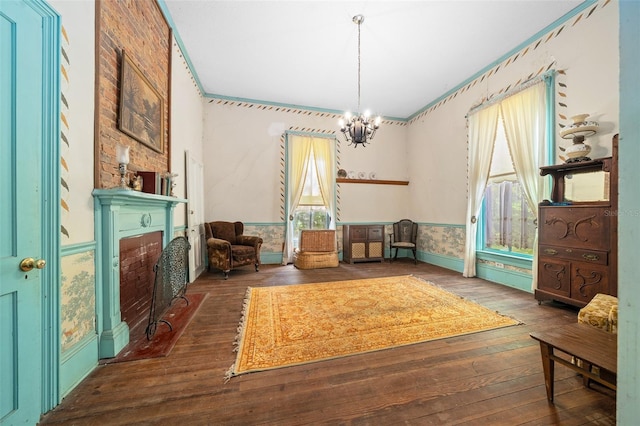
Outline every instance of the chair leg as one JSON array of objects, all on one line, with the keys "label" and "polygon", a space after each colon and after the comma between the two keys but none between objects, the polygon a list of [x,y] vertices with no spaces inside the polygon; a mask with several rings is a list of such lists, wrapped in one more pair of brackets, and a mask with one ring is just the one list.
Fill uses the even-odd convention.
[{"label": "chair leg", "polygon": [[417,261],[416,250],[415,248],[413,249],[412,250],[414,258],[414,264],[417,265]]},{"label": "chair leg", "polygon": [[261,266],[257,263],[254,264],[255,268],[256,273],[257,272],[259,271],[259,266]]},{"label": "chair leg", "polygon": [[227,280],[229,276],[229,270],[225,271],[223,271],[225,281],[226,280]]}]

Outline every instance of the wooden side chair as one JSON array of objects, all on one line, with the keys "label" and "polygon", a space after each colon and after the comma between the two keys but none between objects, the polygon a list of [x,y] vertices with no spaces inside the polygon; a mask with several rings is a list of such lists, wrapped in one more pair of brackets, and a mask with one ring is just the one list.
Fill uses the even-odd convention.
[{"label": "wooden side chair", "polygon": [[391,261],[397,259],[398,249],[411,249],[413,254],[415,264],[417,264],[417,258],[416,253],[418,224],[408,219],[403,219],[393,224],[393,232],[390,237],[390,257],[393,249],[395,248],[395,254],[391,259]]}]

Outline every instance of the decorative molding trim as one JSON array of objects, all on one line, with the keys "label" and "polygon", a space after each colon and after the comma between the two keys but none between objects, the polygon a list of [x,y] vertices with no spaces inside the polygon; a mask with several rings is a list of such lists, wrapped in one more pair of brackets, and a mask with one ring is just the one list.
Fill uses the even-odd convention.
[{"label": "decorative molding trim", "polygon": [[91,251],[96,251],[97,243],[94,239],[94,241],[85,242],[81,243],[73,244],[61,247],[61,257],[63,257],[80,253],[83,253]]},{"label": "decorative molding trim", "polygon": [[[559,20],[551,24],[527,41],[523,43],[494,63],[485,68],[469,79],[423,108],[408,118],[408,122],[412,123],[416,120],[444,105],[461,94],[513,64],[519,59],[534,51],[559,36],[567,26],[573,27],[581,21],[588,19],[595,11],[603,8],[609,4],[610,0],[603,0],[599,3],[589,0],[577,8],[574,15]],[[540,67],[537,71],[515,82],[504,87],[499,91],[487,96],[481,103],[503,93],[516,86],[549,70],[555,65],[555,60],[544,66]]]}]

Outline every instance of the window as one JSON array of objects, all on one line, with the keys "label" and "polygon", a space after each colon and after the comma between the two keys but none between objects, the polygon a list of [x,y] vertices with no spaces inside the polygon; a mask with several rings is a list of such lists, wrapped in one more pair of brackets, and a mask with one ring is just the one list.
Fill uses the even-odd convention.
[{"label": "window", "polygon": [[294,212],[294,247],[298,248],[298,241],[301,229],[328,229],[330,222],[330,216],[329,211],[325,205],[320,191],[320,187],[318,179],[318,173],[316,167],[316,163],[313,151],[311,151],[309,165],[307,169],[303,192],[298,206]]},{"label": "window", "polygon": [[286,177],[284,214],[286,218],[285,237],[285,243],[283,247],[283,265],[293,263],[294,250],[298,247],[299,234],[302,229],[335,229],[335,204],[336,138],[330,135],[325,136],[320,134],[302,134],[295,132],[287,132],[286,139]]},{"label": "window", "polygon": [[530,208],[516,174],[508,147],[504,128],[500,118],[498,122],[488,183],[485,191],[482,210],[482,229],[480,233],[480,250],[493,251],[517,255],[532,256],[535,242],[536,224],[536,217]]}]

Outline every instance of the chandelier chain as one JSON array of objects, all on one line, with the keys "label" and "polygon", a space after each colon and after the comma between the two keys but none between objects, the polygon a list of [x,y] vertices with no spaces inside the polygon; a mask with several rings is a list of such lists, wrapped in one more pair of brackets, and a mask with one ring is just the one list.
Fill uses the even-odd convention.
[{"label": "chandelier chain", "polygon": [[361,40],[361,22],[358,22],[358,106],[357,113],[360,113],[361,101]]}]

